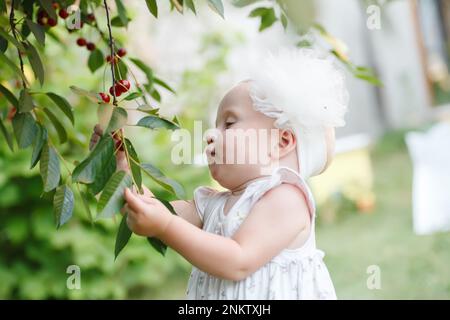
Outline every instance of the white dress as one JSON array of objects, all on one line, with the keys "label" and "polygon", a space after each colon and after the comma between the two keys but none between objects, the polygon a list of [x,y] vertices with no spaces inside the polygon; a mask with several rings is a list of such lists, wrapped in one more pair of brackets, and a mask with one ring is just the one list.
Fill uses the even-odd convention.
[{"label": "white dress", "polygon": [[198,187],[194,192],[194,201],[203,224],[203,230],[231,238],[246,217],[252,207],[264,193],[284,182],[296,185],[304,192],[312,218],[310,234],[304,245],[296,249],[285,249],[266,264],[243,280],[235,281],[219,278],[206,273],[193,265],[186,291],[186,298],[198,300],[209,299],[222,299],[231,300],[256,299],[260,300],[279,299],[336,299],[334,287],[327,269],[322,259],[325,254],[316,248],[315,239],[315,202],[306,181],[294,171],[286,167],[277,167],[271,175],[253,182],[246,187],[245,191],[225,216],[223,210],[226,200],[231,195],[229,191],[220,192],[207,187]]}]

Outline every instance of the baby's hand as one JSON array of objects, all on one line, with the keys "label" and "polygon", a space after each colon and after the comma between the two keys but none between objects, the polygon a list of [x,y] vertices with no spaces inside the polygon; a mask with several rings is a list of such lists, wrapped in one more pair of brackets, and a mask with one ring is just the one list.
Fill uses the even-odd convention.
[{"label": "baby's hand", "polygon": [[150,190],[144,187],[143,186],[144,192],[143,196],[127,188],[125,191],[125,199],[126,203],[122,211],[122,212],[127,214],[127,223],[130,230],[139,235],[150,237],[157,237],[163,234],[173,217],[170,211],[158,200],[154,197]]}]

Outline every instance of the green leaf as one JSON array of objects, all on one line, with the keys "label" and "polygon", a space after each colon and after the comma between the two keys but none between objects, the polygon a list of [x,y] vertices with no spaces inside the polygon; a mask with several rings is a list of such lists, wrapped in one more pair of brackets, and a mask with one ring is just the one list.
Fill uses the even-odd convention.
[{"label": "green leaf", "polygon": [[372,85],[381,86],[382,86],[383,82],[382,84],[381,80],[374,76],[366,74],[355,73],[354,76],[360,79],[368,82],[372,84]]},{"label": "green leaf", "polygon": [[164,128],[172,130],[175,130],[179,128],[176,124],[168,120],[155,116],[150,115],[143,118],[138,121],[137,126],[145,127],[148,128],[153,129]]},{"label": "green leaf", "polygon": [[28,89],[22,89],[20,95],[19,102],[19,106],[18,111],[22,113],[31,111],[35,106],[34,106],[32,98],[30,94],[29,93]]},{"label": "green leaf", "polygon": [[186,5],[194,14],[195,15],[196,15],[196,11],[194,3],[192,0],[184,0],[184,5]]},{"label": "green leaf", "polygon": [[151,178],[162,187],[178,197],[179,199],[183,199],[185,196],[185,192],[182,186],[177,182],[165,176],[159,169],[148,163],[143,163],[145,164],[141,164],[141,167],[147,175]]},{"label": "green leaf", "polygon": [[36,77],[39,81],[41,85],[42,86],[44,82],[44,68],[40,57],[38,52],[34,46],[29,43],[25,43],[26,51],[29,60],[34,73]]},{"label": "green leaf", "polygon": [[152,15],[156,18],[158,17],[158,9],[156,0],[146,0],[146,3],[149,10]]},{"label": "green leaf", "polygon": [[54,113],[51,112],[48,108],[44,108],[43,110],[52,123],[56,130],[61,144],[66,142],[67,140],[67,133],[64,127]]},{"label": "green leaf", "polygon": [[157,90],[153,88],[153,89],[150,90],[150,94],[156,101],[161,102],[161,96]]},{"label": "green leaf", "polygon": [[167,245],[165,245],[162,241],[157,238],[151,237],[147,237],[147,240],[152,247],[162,255],[165,256],[165,254],[167,250]]},{"label": "green leaf", "polygon": [[69,119],[71,122],[73,126],[74,123],[74,117],[72,108],[69,102],[63,97],[51,92],[47,92],[46,94],[60,109]]},{"label": "green leaf", "polygon": [[160,79],[156,77],[154,77],[154,83],[162,87],[175,94],[176,93],[174,89],[173,89],[166,83]]},{"label": "green leaf", "polygon": [[132,234],[131,230],[129,229],[126,221],[127,219],[127,215],[124,215],[119,226],[118,232],[116,237],[115,248],[115,259],[117,259],[118,255],[127,244]]},{"label": "green leaf", "polygon": [[8,47],[8,43],[9,45],[8,41],[1,36],[0,37],[0,52],[4,53],[7,49]]},{"label": "green leaf", "polygon": [[7,100],[18,110],[19,108],[19,104],[18,100],[14,95],[14,94],[10,92],[7,88],[0,84],[0,93],[2,93]]},{"label": "green leaf", "polygon": [[45,45],[45,31],[44,27],[40,25],[33,22],[32,20],[28,19],[27,18],[26,22],[29,28],[35,37],[38,43],[43,46]]},{"label": "green leaf", "polygon": [[142,180],[141,169],[139,165],[140,162],[137,154],[131,142],[127,139],[125,139],[125,146],[128,154],[130,158],[134,159],[130,161],[130,165],[131,171],[134,181],[141,192],[142,190]]},{"label": "green leaf", "polygon": [[144,112],[151,115],[155,115],[158,116],[159,108],[154,108],[148,105],[141,105],[136,109],[139,111]]},{"label": "green leaf", "polygon": [[272,8],[267,8],[259,7],[261,8],[257,8],[250,12],[249,16],[252,17],[260,17],[261,21],[259,30],[260,32],[269,27],[275,22],[277,21],[277,20],[274,9]]},{"label": "green leaf", "polygon": [[36,139],[34,143],[34,146],[31,161],[30,169],[34,168],[34,167],[37,163],[39,160],[43,146],[47,144],[48,138],[48,133],[46,128],[39,123],[37,123],[37,134]]},{"label": "green leaf", "polygon": [[151,86],[154,80],[153,74],[153,70],[149,67],[142,61],[136,58],[130,58],[131,61],[142,71],[143,71],[147,78],[149,86],[150,84]]},{"label": "green leaf", "polygon": [[[89,203],[89,200],[90,198],[88,198],[89,194],[80,190],[79,191],[80,195],[82,199],[83,205],[88,215],[90,222],[93,222],[93,215],[92,215]],[[92,196],[91,199],[92,198],[96,199]]]},{"label": "green leaf", "polygon": [[104,134],[114,132],[121,128],[125,125],[127,121],[128,115],[126,110],[120,107],[113,107],[113,110],[107,128],[104,132],[106,133]]},{"label": "green leaf", "polygon": [[208,4],[212,10],[219,14],[223,19],[224,17],[224,9],[223,5],[222,0],[208,0]]},{"label": "green leaf", "polygon": [[232,3],[234,6],[239,8],[247,6],[263,0],[233,0]]},{"label": "green leaf", "polygon": [[0,13],[6,13],[7,11],[5,0],[0,0]]},{"label": "green leaf", "polygon": [[143,94],[140,92],[132,92],[134,93],[130,93],[127,97],[126,96],[124,100],[130,101],[140,97],[142,97]]},{"label": "green leaf", "polygon": [[53,147],[51,147],[46,143],[44,147],[43,146],[40,162],[40,171],[43,182],[45,192],[48,192],[54,189],[58,186],[60,179],[60,165],[58,157],[56,152]]},{"label": "green leaf", "polygon": [[170,202],[161,198],[157,198],[171,213],[177,215],[177,214],[174,209],[172,205],[171,206]]},{"label": "green leaf", "polygon": [[88,188],[90,192],[91,192],[95,195],[102,191],[108,181],[114,173],[116,170],[117,163],[115,157],[111,157],[100,169],[97,173],[96,178],[93,183],[89,184],[88,183]]},{"label": "green leaf", "polygon": [[102,53],[99,49],[95,49],[95,50],[91,52],[88,61],[88,66],[91,72],[93,73],[97,70],[102,66],[104,62],[104,58]]},{"label": "green leaf", "polygon": [[283,26],[284,29],[286,30],[288,26],[288,20],[286,16],[287,15],[281,14],[281,22]]},{"label": "green leaf", "polygon": [[56,20],[57,19],[57,15],[55,11],[55,10],[52,5],[52,1],[48,0],[39,0],[40,3],[43,9],[47,12],[50,17]]},{"label": "green leaf", "polygon": [[21,34],[23,39],[26,39],[29,35],[31,31],[26,23],[22,23],[22,27],[20,31]]},{"label": "green leaf", "polygon": [[72,217],[74,206],[74,195],[72,191],[69,186],[65,185],[60,185],[56,190],[53,201],[54,211],[56,222],[57,228],[58,228],[65,224]]},{"label": "green leaf", "polygon": [[98,102],[102,102],[102,101],[98,94],[93,92],[88,91],[75,86],[70,86],[70,88],[75,94],[86,97],[87,98],[93,102],[100,103]]},{"label": "green leaf", "polygon": [[119,17],[123,25],[127,28],[129,20],[128,15],[126,9],[121,0],[115,0],[116,5],[118,12]]},{"label": "green leaf", "polygon": [[11,135],[7,130],[3,123],[3,121],[0,116],[0,130],[5,138],[6,141],[11,151],[14,151],[13,144],[12,136]]},{"label": "green leaf", "polygon": [[3,28],[0,28],[0,36],[6,40],[14,45],[21,51],[25,51],[25,49],[23,45],[13,37],[6,32]]},{"label": "green leaf", "polygon": [[119,213],[124,204],[123,196],[125,189],[130,187],[132,183],[131,177],[123,171],[118,171],[110,178],[103,191],[100,197],[97,207],[97,211],[98,213],[97,218],[112,217],[114,214]]},{"label": "green leaf", "polygon": [[22,149],[26,148],[32,144],[36,137],[38,131],[37,127],[36,122],[31,113],[27,112],[28,113],[16,113],[12,121],[14,132],[19,148]]},{"label": "green leaf", "polygon": [[97,144],[93,150],[86,159],[81,162],[74,170],[72,174],[72,179],[74,182],[78,182],[86,184],[94,183],[98,176],[100,176],[104,168],[111,160],[115,158],[114,153],[114,143],[112,137],[109,135],[104,135]]},{"label": "green leaf", "polygon": [[296,46],[301,48],[304,47],[311,47],[312,45],[313,44],[309,41],[305,39],[304,39],[300,41],[296,44]]},{"label": "green leaf", "polygon": [[25,76],[21,71],[4,53],[0,52],[0,60],[9,66],[11,70],[21,77],[24,82],[28,85],[29,85],[28,81],[25,77]]},{"label": "green leaf", "polygon": [[111,25],[115,27],[126,27],[126,24],[125,26],[119,16],[117,16],[111,19]]}]

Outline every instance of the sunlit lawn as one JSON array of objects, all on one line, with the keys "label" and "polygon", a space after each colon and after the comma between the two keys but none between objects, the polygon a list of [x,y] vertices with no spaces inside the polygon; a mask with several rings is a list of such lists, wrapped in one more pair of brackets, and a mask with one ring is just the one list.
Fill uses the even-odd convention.
[{"label": "sunlit lawn", "polygon": [[[443,233],[430,236],[416,236],[412,230],[411,194],[412,166],[400,132],[385,136],[375,147],[372,152],[374,166],[375,188],[377,203],[375,210],[370,214],[358,214],[348,215],[341,221],[332,225],[321,226],[317,233],[318,246],[327,253],[326,260],[338,294],[339,299],[418,299],[450,299],[450,233]],[[381,290],[368,290],[366,283],[368,275],[366,268],[371,265],[378,265],[381,271]]]}]

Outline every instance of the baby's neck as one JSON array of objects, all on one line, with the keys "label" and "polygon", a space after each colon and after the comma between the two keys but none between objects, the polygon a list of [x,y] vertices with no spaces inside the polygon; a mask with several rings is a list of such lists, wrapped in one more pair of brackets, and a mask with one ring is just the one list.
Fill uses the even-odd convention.
[{"label": "baby's neck", "polygon": [[242,194],[244,192],[248,185],[254,182],[265,179],[269,176],[260,176],[253,179],[251,179],[240,185],[234,188],[229,190],[229,191],[233,196],[237,196]]}]

